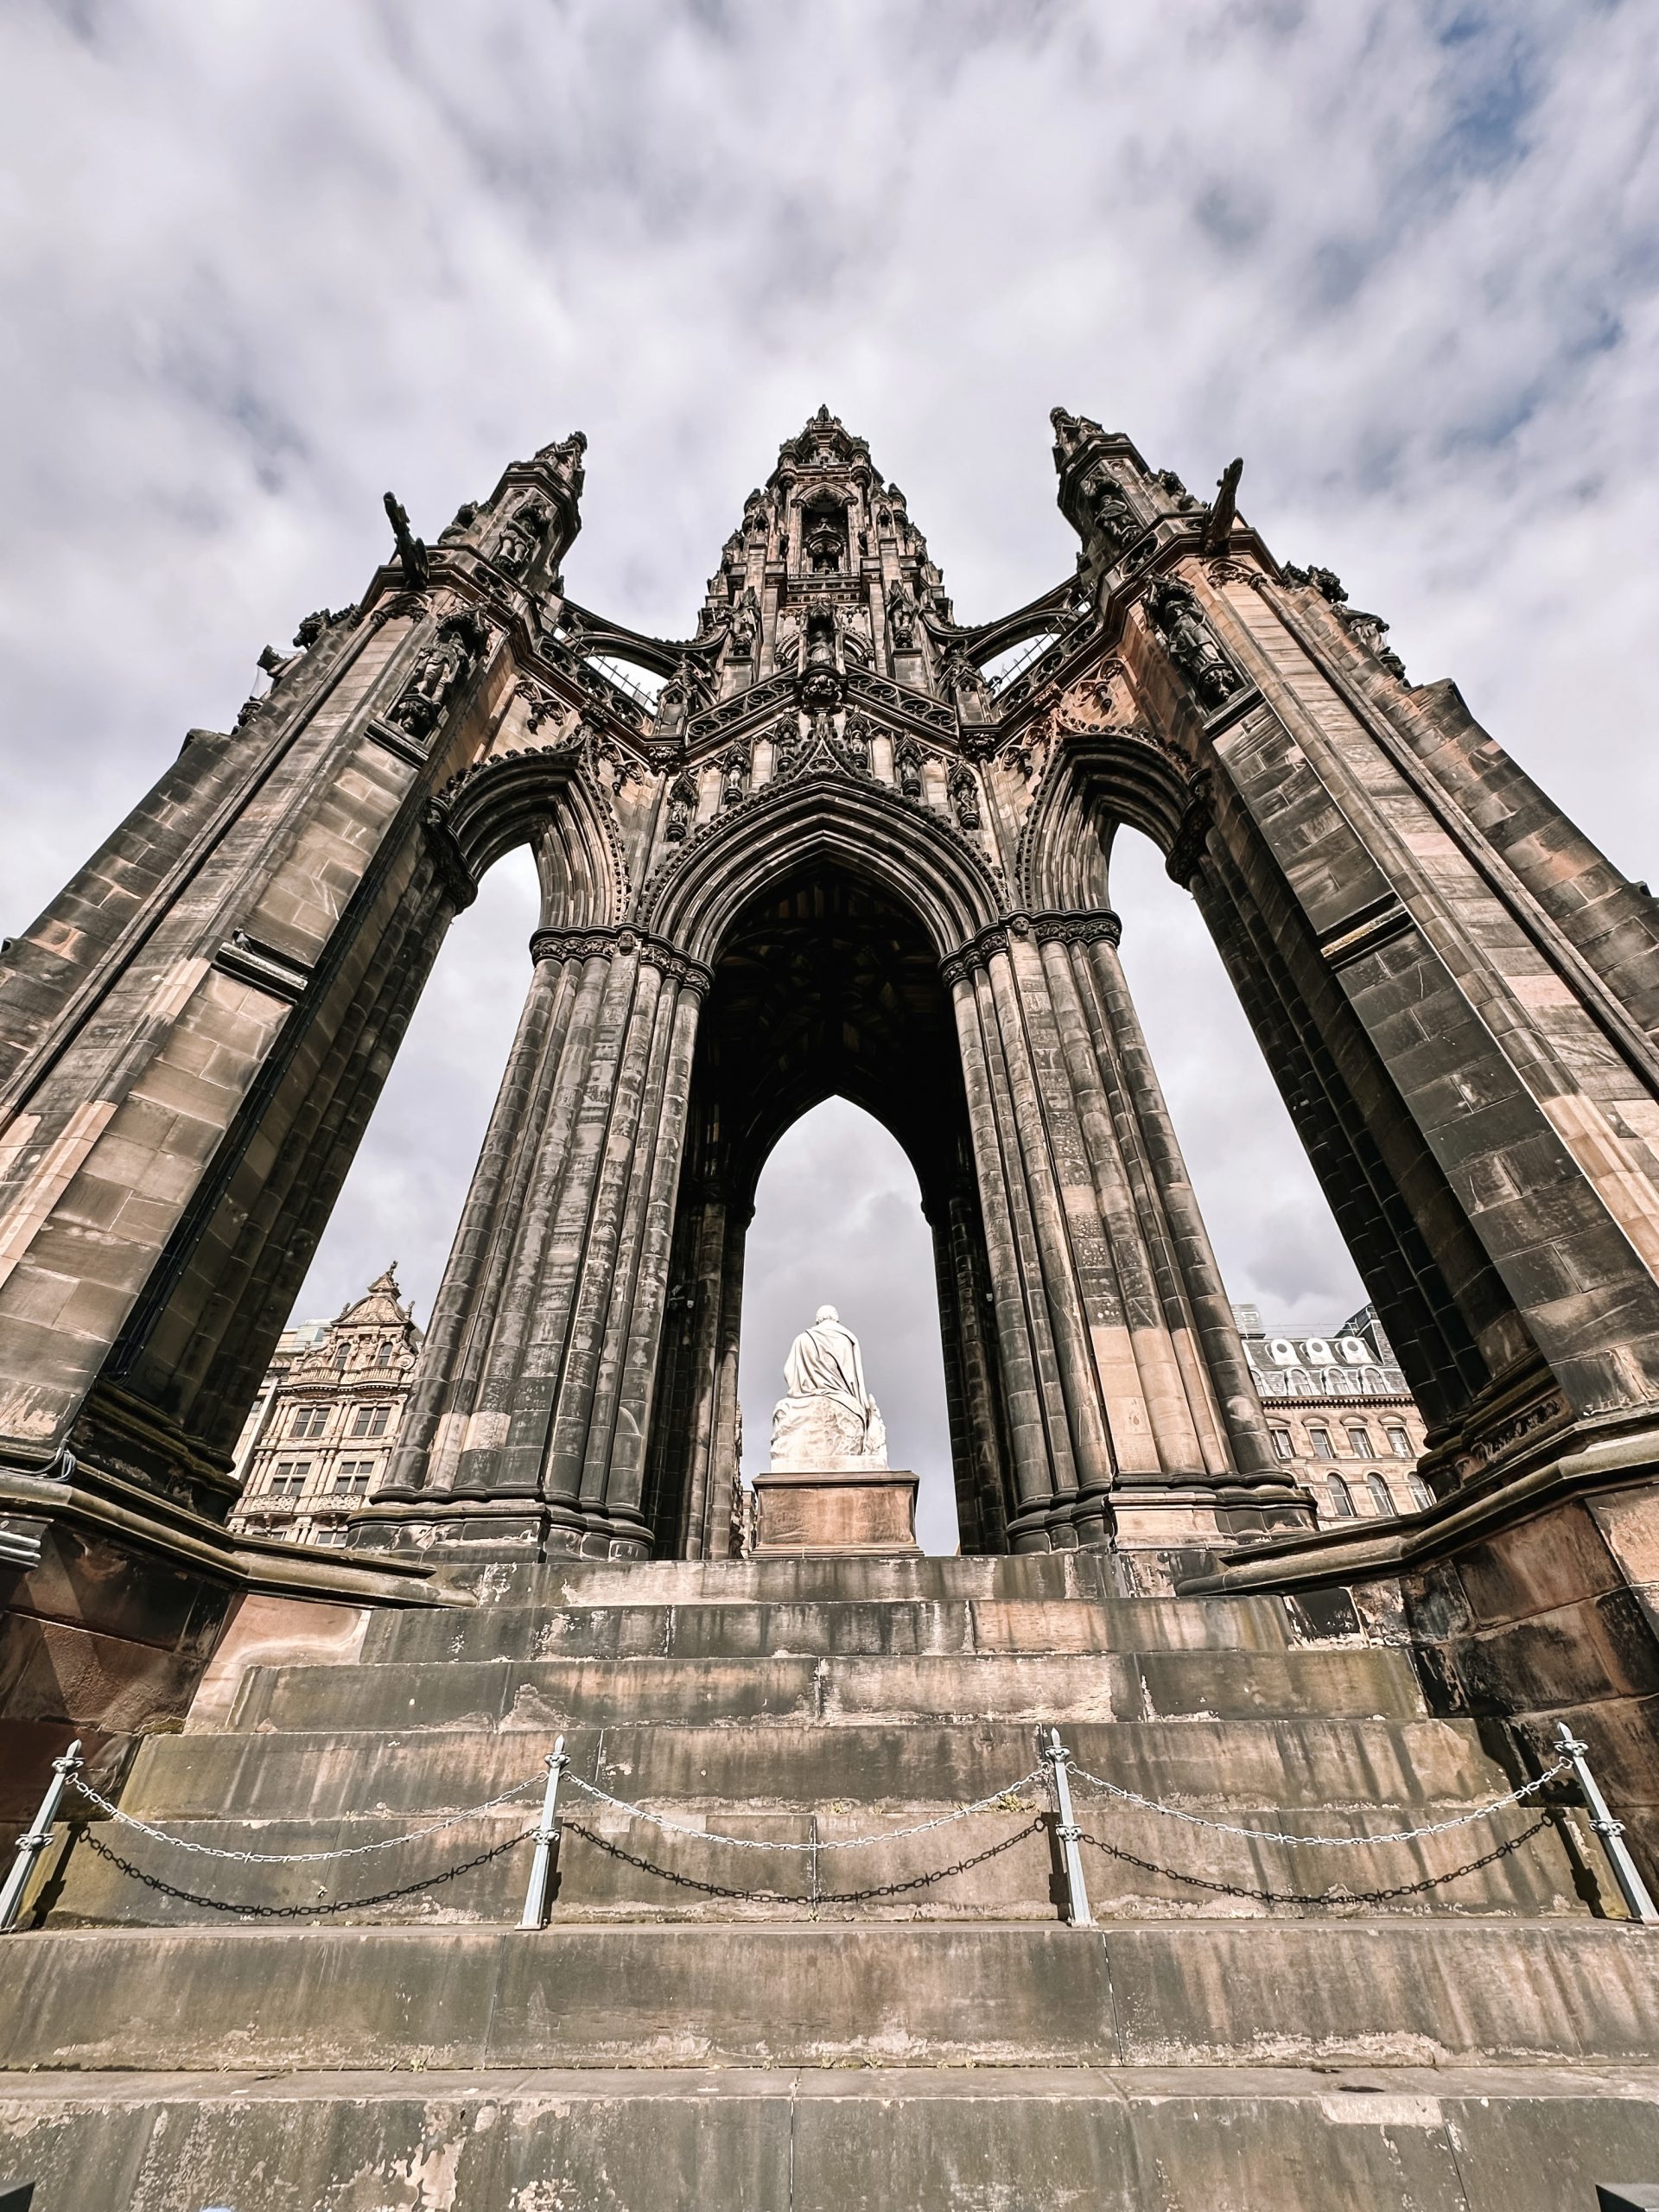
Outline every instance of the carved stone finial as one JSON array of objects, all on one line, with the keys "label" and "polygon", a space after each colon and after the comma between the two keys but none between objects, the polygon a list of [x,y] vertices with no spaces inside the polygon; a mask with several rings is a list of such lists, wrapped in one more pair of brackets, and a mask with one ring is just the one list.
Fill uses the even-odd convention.
[{"label": "carved stone finial", "polygon": [[1217,482],[1217,497],[1209,511],[1203,532],[1202,549],[1205,554],[1218,554],[1226,551],[1236,518],[1236,497],[1243,464],[1242,456],[1230,462]]},{"label": "carved stone finial", "polygon": [[411,534],[407,511],[389,490],[384,496],[383,503],[392,528],[405,584],[415,590],[423,588],[429,579],[429,557],[424,543]]}]

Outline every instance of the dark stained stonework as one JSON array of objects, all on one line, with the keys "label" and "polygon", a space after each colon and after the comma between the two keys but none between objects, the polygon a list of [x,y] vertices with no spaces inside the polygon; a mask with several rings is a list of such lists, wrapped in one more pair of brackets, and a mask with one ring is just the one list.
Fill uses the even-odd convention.
[{"label": "dark stained stonework", "polygon": [[[24,1783],[69,1724],[121,1740],[179,1713],[239,1598],[278,1590],[367,1605],[431,1593],[434,1564],[721,1559],[731,1549],[743,1234],[766,1154],[795,1116],[837,1091],[883,1118],[913,1161],[936,1243],[956,1486],[967,1551],[1115,1550],[1128,1587],[1300,1587],[1398,1579],[1421,1662],[1449,1708],[1580,1725],[1649,1850],[1659,1836],[1653,1586],[1659,1582],[1659,915],[1475,725],[1450,683],[1415,687],[1327,572],[1283,570],[1233,505],[1236,469],[1205,510],[1121,436],[1056,410],[1059,502],[1082,543],[1077,572],[997,622],[960,626],[925,541],[862,442],[821,411],[747,502],[688,639],[647,639],[566,595],[562,567],[579,528],[580,438],[520,462],[429,544],[397,517],[398,552],[348,613],[311,618],[233,734],[196,732],[155,789],[0,963],[0,1530],[13,1591],[3,1681]],[[348,1556],[269,1558],[226,1527],[234,1443],[447,926],[498,857],[529,844],[543,887],[528,996],[384,1486],[353,1519]],[[1119,962],[1109,859],[1121,823],[1154,837],[1205,916],[1427,1422],[1431,1509],[1394,1529],[1320,1531],[1273,1445]]]}]

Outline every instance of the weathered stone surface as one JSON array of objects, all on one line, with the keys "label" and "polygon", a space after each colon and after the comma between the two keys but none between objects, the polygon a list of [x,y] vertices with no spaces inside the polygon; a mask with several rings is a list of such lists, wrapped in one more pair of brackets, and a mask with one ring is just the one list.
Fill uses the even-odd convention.
[{"label": "weathered stone surface", "polygon": [[760,1557],[818,1553],[920,1554],[914,1529],[918,1478],[910,1473],[847,1470],[830,1474],[773,1471],[755,1475],[753,1487],[756,1516],[753,1551]]}]

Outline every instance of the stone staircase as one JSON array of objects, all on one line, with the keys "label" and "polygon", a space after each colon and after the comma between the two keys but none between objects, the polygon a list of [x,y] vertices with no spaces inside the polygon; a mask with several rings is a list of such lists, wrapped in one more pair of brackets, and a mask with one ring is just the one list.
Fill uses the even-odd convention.
[{"label": "stone staircase", "polygon": [[[1591,2208],[1594,2180],[1659,2177],[1659,1939],[1628,1925],[1582,1817],[1522,1804],[1471,1827],[1344,1851],[1252,1841],[1076,1790],[1095,1930],[1067,1927],[1038,1732],[1058,1725],[1078,1767],[1191,1814],[1300,1834],[1415,1829],[1503,1795],[1533,1770],[1498,1732],[1428,1713],[1407,1652],[1368,1637],[1339,1603],[1332,1636],[1283,1600],[1120,1596],[1111,1560],[1075,1554],[1013,1559],[524,1567],[484,1575],[476,1608],[378,1615],[355,1661],[251,1669],[224,1727],[148,1739],[122,1791],[123,1809],[196,1841],[296,1853],[397,1835],[534,1778],[561,1732],[576,1778],[746,1849],[660,1827],[568,1785],[551,1926],[518,1930],[538,1789],[400,1849],[322,1866],[266,1867],[185,1854],[126,1830],[99,1830],[158,1890],[77,1844],[48,1882],[45,1928],[14,1940],[0,2045],[0,2118],[42,2212],[86,2205],[245,2212],[569,2212],[569,2208],[1159,2207]],[[191,1896],[291,1908],[290,1919],[236,1919]],[[921,1834],[897,1834],[983,1797],[986,1809]]]}]

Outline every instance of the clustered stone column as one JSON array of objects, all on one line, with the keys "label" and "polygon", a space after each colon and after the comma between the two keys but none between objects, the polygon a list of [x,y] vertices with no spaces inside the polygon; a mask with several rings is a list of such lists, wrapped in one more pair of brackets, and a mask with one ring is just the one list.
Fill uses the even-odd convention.
[{"label": "clustered stone column", "polygon": [[1221,1530],[1306,1516],[1306,1506],[1277,1469],[1210,1246],[1117,960],[1117,917],[1098,913],[1018,915],[984,931],[944,967],[954,1000],[977,1165],[1013,1461],[1014,1499],[1007,1539],[1015,1551],[1105,1541],[1155,1549],[1211,1541]]},{"label": "clustered stone column", "polygon": [[708,973],[671,945],[627,929],[542,930],[531,941],[537,970],[435,1310],[415,1395],[388,1483],[354,1525],[353,1542],[374,1548],[414,1541],[469,1553],[532,1546],[582,1555],[647,1556],[652,1542],[642,1510],[644,1462],[667,1290],[667,1265],[698,1010]]}]

